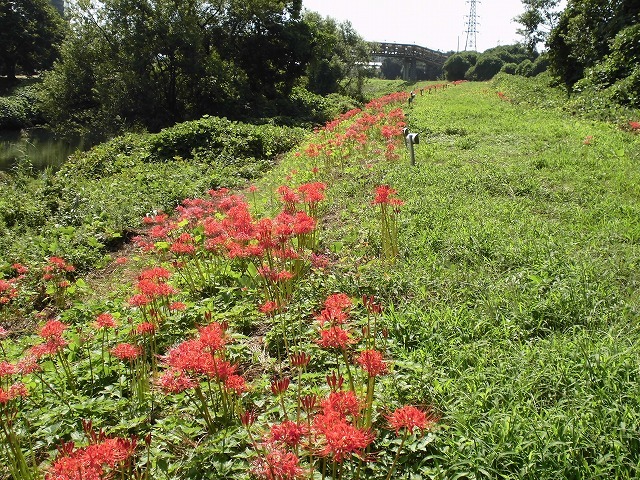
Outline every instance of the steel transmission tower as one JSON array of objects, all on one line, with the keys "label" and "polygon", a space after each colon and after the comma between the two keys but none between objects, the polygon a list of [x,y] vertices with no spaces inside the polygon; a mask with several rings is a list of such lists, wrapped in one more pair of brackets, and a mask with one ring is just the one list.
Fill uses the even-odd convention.
[{"label": "steel transmission tower", "polygon": [[469,0],[466,2],[470,4],[470,11],[466,25],[467,28],[466,33],[465,50],[476,50],[476,37],[478,32],[477,29],[477,15],[476,8],[477,0]]}]

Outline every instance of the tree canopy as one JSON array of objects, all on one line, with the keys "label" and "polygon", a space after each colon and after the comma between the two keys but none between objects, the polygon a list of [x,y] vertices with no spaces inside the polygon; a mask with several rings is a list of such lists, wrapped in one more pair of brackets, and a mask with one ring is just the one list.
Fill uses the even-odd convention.
[{"label": "tree canopy", "polygon": [[58,53],[57,47],[64,37],[65,25],[64,21],[48,0],[0,0],[0,73],[13,80],[18,72],[30,75],[51,67]]},{"label": "tree canopy", "polygon": [[153,131],[176,122],[201,117],[204,113],[238,118],[259,117],[261,106],[286,98],[295,86],[304,85],[307,77],[309,89],[324,94],[345,86],[341,80],[357,71],[357,67],[368,55],[366,44],[348,24],[337,25],[334,21],[311,14],[302,19],[300,0],[272,1],[256,0],[104,0],[94,5],[88,0],[82,0],[70,14],[72,30],[62,47],[60,59],[44,81],[45,96],[44,109],[51,123],[69,129],[81,128],[99,129],[106,125],[116,129],[139,125]]}]

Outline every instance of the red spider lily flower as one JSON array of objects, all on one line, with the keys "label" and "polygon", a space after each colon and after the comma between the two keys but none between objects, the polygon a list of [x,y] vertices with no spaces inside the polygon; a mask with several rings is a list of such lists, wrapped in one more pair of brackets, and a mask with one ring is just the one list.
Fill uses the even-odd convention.
[{"label": "red spider lily flower", "polygon": [[[313,182],[305,184],[299,186],[297,190],[301,193],[304,202],[310,204],[315,204],[325,199],[326,184],[321,182]],[[316,166],[314,174],[315,172],[316,174],[318,170]]]},{"label": "red spider lily flower", "polygon": [[333,326],[344,325],[347,321],[349,317],[348,313],[340,309],[332,307],[324,308],[319,314],[314,315],[314,318],[319,322],[321,327],[324,327],[325,323],[328,323]]},{"label": "red spider lily flower", "polygon": [[168,307],[170,311],[182,311],[186,310],[187,306],[185,303],[181,302],[172,302]]},{"label": "red spider lily flower", "polygon": [[387,364],[384,360],[381,352],[374,350],[363,350],[357,359],[357,363],[366,371],[369,377],[375,377],[386,373],[388,368]]},{"label": "red spider lily flower", "polygon": [[324,414],[328,415],[335,412],[340,418],[346,418],[348,414],[357,419],[363,406],[361,402],[353,391],[332,391],[327,398],[320,403]]},{"label": "red spider lily flower", "polygon": [[396,193],[397,195],[397,190],[393,189],[388,185],[381,185],[375,188],[375,197],[372,203],[375,204],[390,204],[391,199]]},{"label": "red spider lily flower", "polygon": [[299,465],[299,458],[293,453],[278,449],[270,449],[264,458],[260,458],[255,461],[251,472],[260,479],[269,480],[294,480],[302,478],[306,476],[305,472]]},{"label": "red spider lily flower", "polygon": [[259,311],[269,316],[271,315],[279,309],[278,304],[274,301],[267,301],[258,308]]},{"label": "red spider lily flower", "polygon": [[591,135],[584,137],[583,144],[586,145],[591,145],[591,144],[593,140],[593,136]]},{"label": "red spider lily flower", "polygon": [[309,364],[311,357],[307,354],[303,352],[299,352],[297,353],[291,354],[290,359],[292,366],[299,368],[305,367]]},{"label": "red spider lily flower", "polygon": [[111,349],[111,353],[116,357],[124,361],[132,361],[139,357],[142,353],[142,349],[138,346],[127,343],[120,343]]},{"label": "red spider lily flower", "polygon": [[58,287],[61,288],[67,288],[71,285],[70,281],[66,280],[65,280],[58,282]]},{"label": "red spider lily flower", "polygon": [[640,122],[636,121],[629,121],[629,125],[632,130],[637,131],[635,130],[640,130]]},{"label": "red spider lily flower", "polygon": [[14,263],[13,265],[12,263],[12,268],[15,270],[18,275],[24,275],[29,272],[29,268],[19,263]]},{"label": "red spider lily flower", "polygon": [[300,198],[296,192],[291,187],[284,185],[277,188],[277,192],[280,196],[280,200],[288,206],[292,206],[300,202]]},{"label": "red spider lily flower", "polygon": [[432,427],[437,421],[437,417],[431,414],[428,414],[421,410],[413,406],[405,406],[397,409],[389,415],[387,417],[390,427],[399,435],[400,430],[404,428],[410,433],[413,433],[413,430],[417,428],[423,431]]},{"label": "red spider lily flower", "polygon": [[4,389],[0,387],[0,405],[4,405],[13,400],[17,398],[23,398],[28,396],[28,391],[25,385],[21,383],[17,383],[10,386],[8,390],[4,390]]},{"label": "red spider lily flower", "polygon": [[292,447],[299,445],[302,439],[308,432],[306,425],[302,425],[288,420],[278,424],[275,424],[270,427],[269,438],[270,442],[281,442]]},{"label": "red spider lily flower", "polygon": [[118,265],[125,265],[127,262],[128,264],[128,258],[123,256],[122,256],[115,259],[115,264]]},{"label": "red spider lily flower", "polygon": [[296,212],[295,221],[293,228],[293,232],[297,235],[302,235],[310,233],[315,230],[316,226],[316,220],[312,217],[302,211]]},{"label": "red spider lily flower", "polygon": [[154,335],[156,331],[156,325],[150,322],[144,322],[139,324],[136,328],[136,334],[141,335]]},{"label": "red spider lily flower", "polygon": [[165,362],[170,366],[180,370],[202,374],[211,369],[213,360],[211,355],[204,350],[204,344],[198,340],[187,340],[174,347],[169,350],[164,358]]},{"label": "red spider lily flower", "polygon": [[274,395],[279,395],[284,393],[288,389],[290,382],[290,378],[285,377],[278,379],[274,379],[271,384],[271,390]]},{"label": "red spider lily flower", "polygon": [[165,394],[172,393],[179,393],[197,386],[197,382],[189,377],[181,370],[170,368],[163,373],[158,379],[156,384]]},{"label": "red spider lily flower", "polygon": [[344,382],[344,377],[341,375],[336,375],[336,372],[332,372],[332,374],[331,375],[327,375],[326,379],[327,383],[331,390],[332,391],[337,391],[341,389]]},{"label": "red spider lily flower", "polygon": [[50,337],[47,341],[41,344],[35,345],[28,350],[27,353],[28,356],[32,356],[38,359],[48,355],[54,355],[62,351],[69,343],[61,337]]},{"label": "red spider lily flower", "polygon": [[302,406],[307,413],[311,412],[315,409],[317,401],[318,400],[316,395],[310,394],[311,395],[306,395],[301,397],[300,401]]},{"label": "red spider lily flower", "polygon": [[18,372],[18,370],[17,366],[12,363],[6,361],[2,361],[1,363],[0,361],[0,380],[4,377],[12,376]]},{"label": "red spider lily flower", "polygon": [[233,392],[237,395],[241,395],[243,393],[248,391],[249,389],[244,378],[240,375],[231,374],[224,381],[224,385],[227,391]]},{"label": "red spider lily flower", "polygon": [[362,302],[365,307],[370,314],[382,314],[382,306],[375,302],[374,296],[370,296],[362,295]]},{"label": "red spider lily flower", "polygon": [[324,330],[320,330],[320,339],[316,341],[318,345],[324,348],[346,349],[350,345],[356,343],[356,340],[351,337],[347,331],[338,326],[332,326],[328,329]]},{"label": "red spider lily flower", "polygon": [[238,366],[227,361],[211,355],[207,356],[212,360],[207,363],[207,367],[204,373],[219,382],[225,382],[231,377],[235,375],[237,370]]},{"label": "red spider lily flower", "polygon": [[326,308],[333,308],[345,311],[350,309],[353,305],[351,298],[347,295],[343,293],[336,293],[328,296],[324,304]]},{"label": "red spider lily flower", "polygon": [[165,281],[169,279],[171,275],[170,271],[162,267],[154,267],[149,269],[148,269],[141,272],[138,277],[138,280],[146,280]]},{"label": "red spider lily flower", "polygon": [[101,328],[106,329],[116,328],[117,324],[112,314],[108,313],[103,313],[98,315],[96,319],[95,324],[96,328],[101,329]]},{"label": "red spider lily flower", "polygon": [[39,335],[44,338],[48,339],[52,337],[59,337],[69,326],[60,321],[56,319],[49,321],[42,326],[39,332]]},{"label": "red spider lily flower", "polygon": [[1,325],[0,328],[0,340],[7,338],[9,336],[9,332],[4,328]]},{"label": "red spider lily flower", "polygon": [[151,303],[152,299],[146,295],[142,294],[135,294],[127,300],[127,302],[130,306],[135,307],[139,307],[147,305]]},{"label": "red spider lily flower", "polygon": [[224,328],[222,324],[215,322],[199,328],[199,339],[203,346],[211,353],[217,352],[223,349],[228,342],[228,339],[225,332],[226,328]]},{"label": "red spider lily flower", "polygon": [[241,423],[246,427],[247,427],[254,424],[258,417],[258,413],[255,410],[251,409],[250,410],[246,410],[244,411],[239,415]]},{"label": "red spider lily flower", "polygon": [[40,366],[37,362],[39,358],[31,354],[27,354],[22,358],[18,361],[16,366],[18,370],[22,375],[26,375],[35,371],[41,370]]},{"label": "red spider lily flower", "polygon": [[318,453],[321,457],[330,457],[337,462],[341,462],[353,455],[362,457],[366,448],[373,442],[375,436],[369,429],[359,429],[347,422],[335,413],[317,415],[314,419],[313,428],[317,435],[320,447]]}]

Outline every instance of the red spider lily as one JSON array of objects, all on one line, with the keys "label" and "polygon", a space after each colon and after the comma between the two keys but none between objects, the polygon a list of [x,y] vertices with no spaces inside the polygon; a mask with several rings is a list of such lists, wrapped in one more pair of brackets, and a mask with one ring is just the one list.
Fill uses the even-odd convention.
[{"label": "red spider lily", "polygon": [[249,389],[244,378],[240,375],[233,374],[228,376],[224,380],[224,385],[227,391],[231,391],[238,395],[248,391]]},{"label": "red spider lily", "polygon": [[113,355],[121,360],[126,361],[132,361],[139,357],[142,353],[142,349],[138,346],[127,343],[120,343],[110,350]]},{"label": "red spider lily", "polygon": [[181,370],[170,368],[163,373],[158,379],[156,384],[165,394],[172,393],[179,393],[197,386],[197,382],[189,377]]},{"label": "red spider lily", "polygon": [[182,311],[186,310],[187,306],[185,303],[181,302],[172,302],[168,307],[170,311]]},{"label": "red spider lily", "polygon": [[381,352],[374,350],[365,350],[360,353],[357,362],[367,373],[369,377],[373,377],[381,375],[387,372],[388,367]]},{"label": "red spider lily", "polygon": [[369,429],[359,429],[345,421],[344,419],[335,413],[317,415],[314,419],[313,425],[313,429],[316,434],[319,445],[318,454],[323,457],[330,457],[335,461],[340,463],[353,455],[362,457],[366,448],[373,442],[375,436]]},{"label": "red spider lily", "polygon": [[640,130],[640,122],[636,121],[629,121],[629,125],[631,129],[635,131]]},{"label": "red spider lily", "polygon": [[4,328],[1,325],[0,327],[0,340],[1,340],[8,337],[9,336],[9,332]]},{"label": "red spider lily", "polygon": [[344,382],[344,378],[340,375],[336,375],[336,372],[332,372],[332,374],[327,376],[326,379],[327,383],[331,390],[332,391],[337,391],[341,389]]},{"label": "red spider lily", "polygon": [[320,339],[316,341],[321,348],[328,348],[345,349],[350,345],[356,343],[356,340],[351,337],[347,331],[338,326],[332,326],[328,329],[324,330],[320,330]]},{"label": "red spider lily", "polygon": [[[298,186],[298,191],[302,194],[302,198],[305,203],[311,204],[315,204],[325,199],[326,184],[321,182],[313,182],[305,184]],[[316,171],[317,174],[317,168]]]},{"label": "red spider lily", "polygon": [[37,371],[41,370],[41,366],[37,363],[38,359],[37,357],[31,354],[27,354],[17,362],[16,366],[19,372],[24,375]]},{"label": "red spider lily", "polygon": [[143,322],[136,327],[136,334],[141,335],[154,335],[156,331],[156,325],[150,322]]},{"label": "red spider lily", "polygon": [[109,313],[103,313],[98,315],[96,319],[95,324],[96,328],[110,329],[115,328],[117,324],[113,316]]},{"label": "red spider lily", "polygon": [[302,368],[308,365],[310,361],[311,357],[307,354],[303,352],[299,352],[297,353],[291,354],[290,359],[291,365],[298,368]]},{"label": "red spider lily", "polygon": [[390,204],[393,196],[397,194],[397,190],[393,189],[388,185],[381,185],[375,188],[375,197],[372,203],[375,204]]},{"label": "red spider lily", "polygon": [[223,349],[228,342],[228,338],[225,333],[226,329],[222,324],[215,322],[199,328],[199,339],[207,351],[211,353],[215,353]]},{"label": "red spider lily", "polygon": [[343,293],[336,293],[328,296],[324,304],[326,308],[334,308],[342,310],[349,310],[352,306],[352,302],[351,298],[347,295]]},{"label": "red spider lily", "polygon": [[126,462],[133,456],[137,443],[137,439],[107,438],[99,443],[91,444],[85,447],[77,448],[70,442],[59,447],[59,457],[48,470],[44,480],[99,480],[106,477],[107,472]]},{"label": "red spider lily", "polygon": [[374,296],[370,296],[362,295],[362,302],[365,307],[370,314],[382,314],[382,306],[375,302]]},{"label": "red spider lily", "polygon": [[429,413],[429,414],[413,406],[405,406],[397,409],[386,417],[390,426],[396,433],[398,436],[401,429],[407,429],[408,433],[413,433],[413,430],[417,428],[423,431],[432,427],[437,421],[437,417]]},{"label": "red spider lily", "polygon": [[275,301],[267,301],[258,308],[259,311],[269,316],[273,314],[277,311],[279,307]]},{"label": "red spider lily", "polygon": [[301,397],[300,400],[302,406],[307,413],[311,412],[315,409],[317,401],[318,400],[316,395],[310,394],[311,395],[306,395]]},{"label": "red spider lily", "polygon": [[12,263],[12,268],[15,270],[18,275],[24,275],[29,272],[29,268],[19,263],[14,263],[13,265]]},{"label": "red spider lily", "polygon": [[261,479],[268,480],[296,480],[305,476],[305,472],[299,465],[299,458],[293,453],[278,449],[270,449],[264,458],[260,458],[255,461],[252,469],[252,473]]},{"label": "red spider lily", "polygon": [[244,410],[239,416],[241,423],[246,427],[250,426],[254,424],[258,417],[258,413],[253,409],[249,409],[251,410]]},{"label": "red spider lily", "polygon": [[49,321],[44,325],[40,328],[39,335],[44,338],[48,339],[52,337],[57,337],[61,335],[69,326],[60,321],[56,319]]},{"label": "red spider lily", "polygon": [[170,271],[162,267],[155,267],[142,271],[138,276],[138,280],[148,280],[165,281],[169,279],[171,275]]},{"label": "red spider lily", "polygon": [[10,376],[16,374],[18,371],[17,366],[11,363],[6,361],[2,361],[1,363],[0,361],[0,379],[4,377]]},{"label": "red spider lily", "polygon": [[272,425],[269,432],[269,441],[274,442],[280,442],[292,447],[299,445],[303,437],[308,434],[308,430],[306,426],[287,420],[281,423]]},{"label": "red spider lily", "polygon": [[29,393],[25,385],[21,383],[16,383],[11,385],[8,390],[0,389],[0,405],[3,405],[17,398],[21,398],[28,397]]},{"label": "red spider lily", "polygon": [[282,377],[284,378],[276,379],[272,380],[271,385],[271,390],[274,395],[280,395],[284,393],[288,389],[290,382],[290,378],[286,377]]},{"label": "red spider lily", "polygon": [[38,359],[48,355],[54,355],[58,353],[64,349],[69,343],[61,337],[54,336],[51,337],[45,342],[41,344],[35,345],[28,350],[27,355],[32,356]]},{"label": "red spider lily", "polygon": [[362,409],[363,405],[354,392],[350,390],[346,391],[339,390],[341,391],[332,391],[328,397],[321,402],[321,406],[324,414],[327,415],[334,413],[340,417],[345,419],[349,414],[354,418],[358,418]]}]

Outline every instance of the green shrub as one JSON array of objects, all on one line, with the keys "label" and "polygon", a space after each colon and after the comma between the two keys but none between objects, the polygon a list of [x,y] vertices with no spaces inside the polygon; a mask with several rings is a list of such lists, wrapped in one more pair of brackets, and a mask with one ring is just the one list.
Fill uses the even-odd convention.
[{"label": "green shrub", "polygon": [[516,74],[520,76],[527,77],[528,77],[532,76],[533,68],[533,63],[531,60],[527,59],[521,62],[518,66],[516,70]]},{"label": "green shrub", "polygon": [[514,75],[518,66],[517,64],[513,63],[507,63],[502,66],[500,72],[509,74]]},{"label": "green shrub", "polygon": [[480,81],[488,80],[494,77],[501,69],[504,63],[500,58],[490,55],[488,56],[480,56],[476,64],[473,66],[466,72],[465,77],[467,80]]}]

